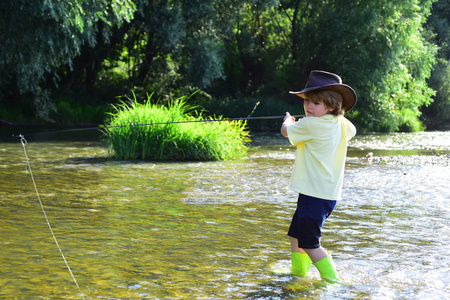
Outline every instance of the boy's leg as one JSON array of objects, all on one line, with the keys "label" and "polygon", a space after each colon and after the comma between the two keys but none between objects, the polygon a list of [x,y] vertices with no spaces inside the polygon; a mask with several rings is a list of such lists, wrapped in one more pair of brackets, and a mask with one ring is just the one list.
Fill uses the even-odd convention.
[{"label": "boy's leg", "polygon": [[[307,253],[309,261],[313,261],[315,265],[321,274],[321,276],[324,280],[336,282],[341,281],[338,277],[330,256],[320,245],[320,241],[322,226],[325,221],[331,214],[336,204],[336,201],[326,200],[316,198],[300,194],[298,199],[297,208],[294,214],[288,234],[291,238],[292,262],[292,272],[295,276],[298,268],[298,273],[303,275],[308,272],[311,262],[307,263],[303,263],[308,265],[307,271],[302,267],[302,263],[295,257],[305,257]],[[301,245],[299,245],[299,239],[301,239]]]},{"label": "boy's leg", "polygon": [[339,277],[337,273],[336,269],[333,263],[332,258],[322,247],[312,249],[303,249],[307,253],[318,270],[320,272],[321,278],[331,283],[343,283]]},{"label": "boy's leg", "polygon": [[312,261],[316,267],[321,274],[321,278],[329,282],[334,283],[342,283],[342,280],[339,278],[332,260],[331,256],[321,247],[313,249],[303,249],[298,247],[298,241],[296,238],[290,237],[291,243],[292,259],[292,263],[291,274],[302,277],[308,277],[309,270]]},{"label": "boy's leg", "polygon": [[308,254],[302,249],[298,247],[298,239],[291,237],[290,236],[291,244],[291,260],[292,258],[291,274],[301,277],[306,278],[309,276],[309,272],[310,268],[312,262]]},{"label": "boy's leg", "polygon": [[295,252],[306,253],[303,249],[298,247],[298,239],[291,236],[289,236],[291,245],[291,252]]},{"label": "boy's leg", "polygon": [[328,256],[314,263],[314,264],[319,271],[322,279],[328,282],[332,283],[336,283],[343,284],[342,280],[338,275],[332,259],[331,255],[328,255]]},{"label": "boy's leg", "polygon": [[304,252],[308,254],[312,261],[314,263],[321,260],[329,255],[328,254],[322,247],[318,247],[320,248],[310,249],[302,249],[303,251]]}]

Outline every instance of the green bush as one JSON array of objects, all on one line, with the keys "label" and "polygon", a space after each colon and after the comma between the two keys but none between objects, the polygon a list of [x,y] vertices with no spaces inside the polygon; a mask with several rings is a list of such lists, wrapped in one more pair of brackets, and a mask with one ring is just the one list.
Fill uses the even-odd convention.
[{"label": "green bush", "polygon": [[186,104],[186,97],[182,97],[166,106],[151,103],[151,96],[148,96],[147,102],[140,104],[135,99],[128,104],[123,102],[114,107],[115,112],[111,113],[111,118],[105,127],[104,132],[109,144],[113,157],[120,159],[140,159],[169,161],[174,160],[223,160],[237,158],[247,155],[249,139],[245,121],[213,121],[213,119],[205,119],[193,109],[196,108]]}]

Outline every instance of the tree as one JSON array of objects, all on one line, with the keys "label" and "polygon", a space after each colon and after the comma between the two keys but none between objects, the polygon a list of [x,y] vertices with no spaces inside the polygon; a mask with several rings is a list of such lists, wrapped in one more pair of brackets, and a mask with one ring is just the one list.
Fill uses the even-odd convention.
[{"label": "tree", "polygon": [[433,98],[433,103],[428,107],[423,109],[424,113],[424,117],[426,124],[435,129],[442,129],[450,123],[450,47],[450,0],[441,0],[433,4],[431,15],[428,19],[427,24],[430,29],[435,32],[435,36],[430,38],[430,40],[440,47],[437,56],[437,63],[428,82],[431,88],[436,89],[436,94]]},{"label": "tree", "polygon": [[[249,1],[235,7],[234,39],[225,44],[227,49],[226,70],[227,79],[226,84],[232,84],[234,88],[227,88],[249,95],[260,93],[267,96],[269,92],[280,95],[290,88],[302,88],[306,82],[309,72],[313,69],[324,69],[340,74],[346,82],[352,85],[358,93],[359,103],[349,116],[363,129],[377,131],[418,130],[422,128],[419,120],[421,107],[429,104],[434,91],[427,86],[427,80],[434,64],[437,47],[429,42],[422,28],[434,0],[404,0],[364,1],[335,0],[321,1],[282,0],[280,1]],[[279,89],[269,89],[275,85]]]},{"label": "tree", "polygon": [[91,1],[75,0],[69,1],[47,0],[28,1],[24,0],[0,1],[0,38],[2,42],[0,46],[0,99],[11,99],[16,100],[24,95],[30,95],[34,100],[36,111],[40,117],[47,119],[51,104],[49,100],[49,92],[43,87],[46,85],[57,84],[58,78],[55,73],[55,69],[64,64],[74,66],[72,60],[80,51],[83,46],[95,47],[98,41],[98,34],[107,43],[113,28],[121,25],[125,21],[130,21],[136,6],[129,0],[105,1]]},{"label": "tree", "polygon": [[219,1],[221,5],[217,8],[220,37],[224,46],[224,65],[226,77],[221,90],[223,92],[227,92],[233,96],[240,93],[250,95],[262,91],[264,87],[273,77],[274,70],[277,60],[283,50],[275,54],[281,48],[278,40],[274,37],[277,32],[273,26],[275,22],[272,18],[276,16],[276,8],[278,5],[278,1],[270,0],[254,0],[252,1]]},{"label": "tree", "polygon": [[337,73],[358,92],[359,103],[349,116],[361,127],[376,131],[393,131],[403,128],[417,126],[420,114],[419,107],[429,103],[433,92],[426,83],[433,65],[437,48],[429,43],[422,35],[423,31],[422,25],[429,14],[432,1],[400,0],[368,1],[328,0],[330,1],[281,1],[281,8],[289,17],[291,21],[292,42],[291,49],[292,65],[301,70],[299,77],[304,80],[310,70],[315,68],[329,70]]},{"label": "tree", "polygon": [[[222,46],[216,34],[216,18],[214,1],[161,0],[149,1],[136,1],[137,6],[135,16],[122,34],[122,39],[112,47],[107,56],[99,56],[94,53],[84,52],[85,56],[101,62],[102,66],[98,76],[105,80],[96,87],[104,86],[104,90],[108,90],[112,86],[122,85],[122,92],[133,89],[137,93],[155,92],[155,98],[163,97],[167,98],[177,93],[182,93],[208,87],[212,81],[223,76],[223,65]],[[65,71],[64,73],[74,76]]]},{"label": "tree", "polygon": [[[183,96],[200,88],[208,101],[213,102],[217,99],[237,96],[245,98],[260,96],[285,99],[289,89],[302,88],[311,69],[322,69],[337,73],[356,90],[359,100],[357,106],[347,115],[362,129],[375,131],[420,130],[420,108],[429,104],[434,91],[427,85],[435,60],[437,49],[433,35],[423,27],[433,3],[448,3],[448,0],[374,0],[361,1],[341,0],[161,0],[73,1],[39,0],[29,4],[24,0],[19,1],[0,3],[1,15],[0,26],[5,29],[0,34],[4,41],[0,46],[0,98],[16,99],[32,96],[40,116],[48,118],[48,91],[59,83],[58,91],[65,92],[85,90],[89,94],[112,101],[117,96],[131,90],[138,94],[155,92],[155,99]],[[436,74],[442,74],[429,80],[436,89],[446,82],[449,69],[439,63]],[[442,17],[431,25],[437,28],[441,24],[448,6],[443,4]],[[444,103],[439,97],[434,97],[437,102]]]}]

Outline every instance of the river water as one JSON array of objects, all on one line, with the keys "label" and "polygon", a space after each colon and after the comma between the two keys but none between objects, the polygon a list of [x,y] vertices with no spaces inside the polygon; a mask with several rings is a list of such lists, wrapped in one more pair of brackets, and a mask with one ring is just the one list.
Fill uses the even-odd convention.
[{"label": "river water", "polygon": [[[449,184],[450,180],[450,132],[436,132],[359,135],[350,142],[342,200],[324,226],[322,245],[332,254],[338,271],[346,284],[337,286],[320,284],[318,271],[312,266],[310,281],[274,271],[290,266],[289,241],[286,234],[296,203],[296,195],[287,188],[295,150],[285,139],[276,134],[255,135],[247,158],[233,161],[215,162],[174,162],[116,161],[108,159],[107,149],[95,131],[76,132],[25,137],[29,143],[25,146],[32,172],[27,171],[24,148],[18,138],[12,138],[11,133],[21,134],[17,128],[2,128],[0,146],[0,299],[83,299],[83,293],[86,299],[442,299],[450,298],[450,226]],[[40,197],[59,245],[78,284],[78,289],[53,239],[39,203]],[[38,193],[33,186],[32,173]]]}]

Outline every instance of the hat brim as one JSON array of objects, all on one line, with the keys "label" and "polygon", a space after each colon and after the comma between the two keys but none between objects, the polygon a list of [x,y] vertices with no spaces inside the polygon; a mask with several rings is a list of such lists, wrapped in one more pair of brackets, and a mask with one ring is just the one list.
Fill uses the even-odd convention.
[{"label": "hat brim", "polygon": [[306,88],[300,91],[292,91],[288,92],[291,94],[295,94],[303,98],[305,98],[303,94],[307,93],[308,92],[320,90],[332,90],[337,92],[341,94],[343,98],[342,108],[347,112],[348,111],[352,109],[355,105],[357,101],[357,99],[356,92],[349,86],[345,84],[330,84],[332,85],[328,85],[317,87],[312,87]]}]

